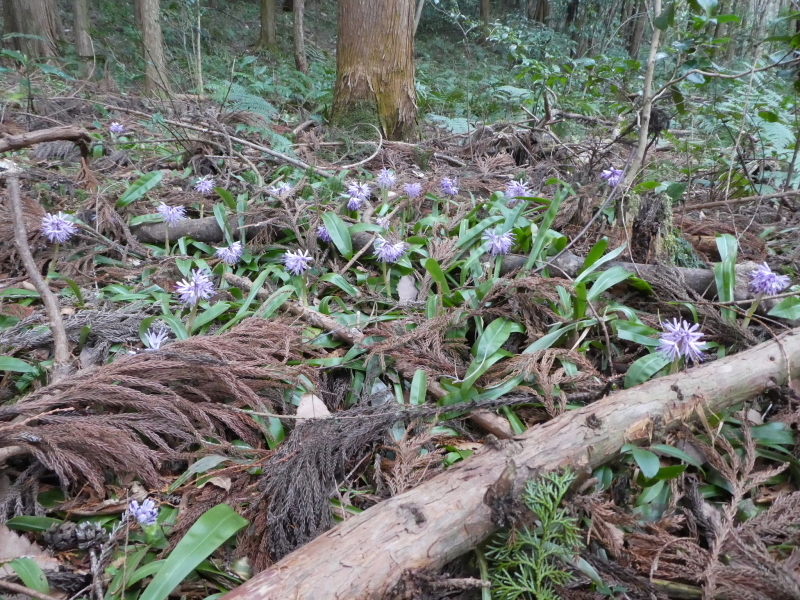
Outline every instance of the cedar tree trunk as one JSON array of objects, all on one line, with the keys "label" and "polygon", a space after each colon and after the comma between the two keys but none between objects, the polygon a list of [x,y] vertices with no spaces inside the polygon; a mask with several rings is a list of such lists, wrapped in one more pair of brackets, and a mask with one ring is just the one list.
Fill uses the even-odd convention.
[{"label": "cedar tree trunk", "polygon": [[480,0],[480,19],[484,25],[488,25],[490,18],[490,0]]},{"label": "cedar tree trunk", "polygon": [[10,47],[21,52],[30,58],[48,58],[57,57],[59,53],[56,42],[60,38],[61,24],[55,0],[3,0],[4,16],[4,34],[21,33],[38,37],[42,39],[23,37],[13,37],[9,39]]},{"label": "cedar tree trunk", "polygon": [[276,11],[275,0],[261,0],[260,5],[260,31],[259,48],[264,48],[272,50],[276,48]]},{"label": "cedar tree trunk", "polygon": [[333,119],[341,124],[370,120],[379,123],[386,137],[393,140],[410,139],[415,134],[417,110],[414,77],[415,73],[413,40],[415,4],[413,0],[341,0],[338,21],[337,78],[334,92]]},{"label": "cedar tree trunk", "polygon": [[90,37],[88,32],[89,28],[89,4],[88,0],[74,0],[74,43],[76,54],[81,60],[86,61],[93,55],[92,45]]},{"label": "cedar tree trunk", "polygon": [[296,67],[301,73],[308,73],[308,63],[305,51],[304,32],[304,18],[305,0],[294,0],[294,23],[293,27],[294,45],[294,51]]},{"label": "cedar tree trunk", "polygon": [[170,89],[163,44],[162,32],[160,22],[160,0],[137,0],[136,9],[137,23],[141,31],[143,56],[145,63],[145,75],[144,90],[148,95],[159,91],[168,93]]},{"label": "cedar tree trunk", "polygon": [[634,16],[633,15],[634,23],[633,30],[631,36],[628,51],[630,57],[636,60],[640,49],[644,31],[646,16],[646,7],[643,0],[639,0],[637,3]]}]

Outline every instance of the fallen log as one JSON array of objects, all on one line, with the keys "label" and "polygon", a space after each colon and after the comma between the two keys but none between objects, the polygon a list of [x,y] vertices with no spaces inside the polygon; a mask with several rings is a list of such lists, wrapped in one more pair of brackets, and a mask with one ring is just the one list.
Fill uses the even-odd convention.
[{"label": "fallen log", "polygon": [[485,447],[470,458],[408,492],[389,499],[344,522],[288,556],[224,596],[223,600],[331,599],[348,600],[384,598],[398,582],[405,571],[439,567],[475,547],[495,531],[491,509],[483,501],[487,491],[513,461],[516,467],[512,492],[517,496],[528,479],[544,472],[568,467],[585,474],[616,455],[624,443],[647,443],[656,427],[671,427],[693,418],[699,406],[706,411],[719,411],[800,376],[800,329],[794,329],[772,342],[765,343],[747,351],[617,393],[531,429],[514,440]]},{"label": "fallen log", "polygon": [[28,132],[17,135],[10,135],[0,138],[0,153],[21,149],[31,145],[45,142],[65,140],[72,141],[79,145],[84,156],[87,151],[87,145],[92,141],[87,131],[83,128],[71,126],[61,126],[57,127]]}]

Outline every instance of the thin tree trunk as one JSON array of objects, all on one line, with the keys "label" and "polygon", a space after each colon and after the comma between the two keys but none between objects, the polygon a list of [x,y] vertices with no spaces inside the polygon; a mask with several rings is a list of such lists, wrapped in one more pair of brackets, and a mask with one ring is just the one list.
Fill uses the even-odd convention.
[{"label": "thin tree trunk", "polygon": [[646,7],[643,0],[638,0],[636,3],[635,13],[633,17],[634,21],[633,29],[628,49],[629,56],[634,59],[637,58],[641,47],[646,19]]},{"label": "thin tree trunk", "polygon": [[144,87],[145,93],[150,94],[158,92],[169,93],[170,87],[163,44],[162,32],[160,22],[160,0],[137,0],[136,13],[142,39],[142,52],[145,63],[145,76]]},{"label": "thin tree trunk", "polygon": [[[734,29],[737,25],[732,22],[727,24],[726,29],[726,36],[730,38],[727,46],[727,50],[725,59],[728,63],[732,62],[736,55],[737,43],[735,36],[733,36]],[[730,12],[730,13],[738,16],[740,0],[734,0]],[[738,26],[742,27],[743,23]]]},{"label": "thin tree trunk", "polygon": [[767,342],[747,351],[622,391],[530,429],[512,442],[484,447],[469,458],[406,493],[395,496],[351,518],[292,553],[224,596],[221,600],[264,600],[298,598],[362,600],[387,597],[405,573],[439,568],[477,546],[495,531],[491,509],[486,502],[487,491],[499,480],[509,478],[508,496],[496,499],[504,505],[519,497],[527,481],[548,472],[568,467],[588,478],[594,469],[617,456],[624,443],[649,443],[655,425],[664,431],[696,417],[701,406],[707,415],[752,398],[768,389],[788,384],[788,379],[800,377],[800,330],[794,329],[777,341]]},{"label": "thin tree trunk", "polygon": [[410,139],[416,132],[416,117],[417,113],[414,77],[415,72],[413,31],[415,0],[341,0],[338,21],[337,78],[334,93],[333,118],[340,123],[361,122],[368,118],[379,124],[385,136],[393,140]]},{"label": "thin tree trunk", "polygon": [[259,48],[273,50],[276,48],[277,41],[276,36],[276,11],[275,0],[261,0],[260,5],[260,31]]},{"label": "thin tree trunk", "polygon": [[490,18],[490,13],[491,9],[490,0],[480,0],[479,10],[480,12],[480,19],[484,25],[488,25]]},{"label": "thin tree trunk", "polygon": [[305,51],[304,30],[304,18],[305,0],[294,0],[294,50],[296,69],[303,73],[308,73],[308,63]]},{"label": "thin tree trunk", "polygon": [[4,14],[4,35],[18,33],[36,37],[10,37],[8,43],[10,47],[21,52],[30,58],[51,58],[59,56],[57,42],[61,37],[60,32],[64,30],[60,23],[60,19],[55,0],[3,0]]},{"label": "thin tree trunk", "polygon": [[88,0],[74,0],[74,44],[77,57],[85,60],[90,58],[93,54],[91,40],[89,34],[89,5]]},{"label": "thin tree trunk", "polygon": [[425,0],[419,0],[418,2],[416,11],[414,19],[414,35],[415,37],[420,22],[424,6]]}]

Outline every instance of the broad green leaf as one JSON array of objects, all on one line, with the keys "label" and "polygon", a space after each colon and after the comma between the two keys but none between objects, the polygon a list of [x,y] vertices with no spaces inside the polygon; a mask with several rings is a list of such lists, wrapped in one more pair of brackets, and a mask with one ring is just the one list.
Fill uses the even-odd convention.
[{"label": "broad green leaf", "polygon": [[567,332],[573,329],[571,325],[570,327],[558,328],[541,337],[529,346],[523,352],[523,354],[528,354],[547,349],[551,347],[557,340]]},{"label": "broad green leaf", "polygon": [[615,285],[629,278],[632,274],[621,267],[617,266],[603,272],[593,283],[591,288],[588,292],[587,299],[591,303],[595,300],[604,292]]},{"label": "broad green leaf", "polygon": [[771,309],[768,313],[768,315],[786,319],[795,320],[800,319],[800,298],[796,297],[787,297]]},{"label": "broad green leaf", "polygon": [[658,331],[643,324],[619,319],[613,322],[617,331],[617,335],[622,339],[643,345],[649,347],[657,347],[660,341],[652,336],[658,335]]},{"label": "broad green leaf", "polygon": [[63,521],[56,519],[46,517],[30,516],[18,516],[8,520],[6,524],[10,529],[24,531],[39,532],[37,533],[45,532],[53,526],[61,525]]},{"label": "broad green leaf", "polygon": [[482,360],[476,358],[469,366],[465,375],[464,379],[461,384],[461,390],[469,390],[476,381],[493,365],[501,359],[505,357],[512,356],[507,351],[500,350]]},{"label": "broad green leaf", "polygon": [[226,207],[233,213],[235,213],[237,209],[237,205],[236,200],[230,192],[224,188],[219,187],[215,187],[214,190],[222,200]]},{"label": "broad green leaf", "polygon": [[38,368],[22,360],[7,356],[0,356],[0,371],[9,371],[23,373],[38,373]]},{"label": "broad green leaf", "polygon": [[230,303],[222,301],[216,303],[209,308],[198,314],[192,326],[192,331],[198,330],[203,326],[225,313],[230,307]]},{"label": "broad green leaf", "polygon": [[164,600],[198,565],[231,537],[248,524],[247,520],[243,518],[225,504],[220,504],[207,511],[200,517],[183,537],[166,560],[164,564],[140,597],[140,600]]},{"label": "broad green leaf", "polygon": [[132,574],[128,580],[128,584],[129,586],[147,577],[157,574],[166,562],[167,561],[162,559],[153,561],[139,568]]},{"label": "broad green leaf", "polygon": [[475,360],[479,362],[494,354],[508,339],[512,332],[521,332],[522,328],[516,323],[501,317],[492,321],[476,341],[473,350]]},{"label": "broad green leaf", "polygon": [[[484,219],[473,227],[468,229],[461,234],[456,245],[459,248],[464,248],[472,244],[474,241],[480,237],[483,231],[503,220],[503,217],[499,215],[495,215]],[[468,224],[466,220],[462,222],[462,228]]]},{"label": "broad green leaf", "polygon": [[266,299],[260,308],[256,312],[256,316],[265,319],[267,319],[295,293],[295,288],[291,285],[285,285],[274,292]]},{"label": "broad green leaf", "polygon": [[655,18],[654,23],[657,28],[664,31],[675,24],[675,7],[674,3],[670,3],[665,7],[663,8],[661,13]]},{"label": "broad green leaf", "polygon": [[574,285],[576,285],[593,272],[597,270],[602,265],[616,258],[624,251],[628,244],[622,244],[622,245],[601,258],[594,260],[590,265],[588,262],[588,256],[584,266],[584,270],[574,281]]},{"label": "broad green leaf", "polygon": [[655,444],[650,447],[651,450],[683,461],[684,462],[697,468],[702,468],[702,465],[695,459],[685,452],[677,448],[664,444]]},{"label": "broad green leaf", "polygon": [[608,245],[608,237],[603,237],[594,244],[585,258],[583,268],[587,269],[592,266],[595,262],[601,258]]},{"label": "broad green leaf", "polygon": [[653,376],[670,363],[669,359],[663,354],[659,352],[654,352],[638,359],[630,366],[625,376],[624,387],[629,388],[649,380]]},{"label": "broad green leaf", "polygon": [[419,405],[424,404],[427,390],[427,375],[425,371],[419,368],[415,373],[411,384],[410,397],[409,402],[413,405]]},{"label": "broad green leaf", "polygon": [[716,244],[722,261],[736,261],[738,250],[738,241],[732,234],[718,234],[716,237]]},{"label": "broad green leaf", "polygon": [[48,581],[43,571],[35,561],[30,558],[23,557],[12,560],[8,564],[20,578],[25,586],[43,594],[49,594],[49,586]]},{"label": "broad green leaf", "polygon": [[334,244],[342,255],[349,260],[353,254],[352,243],[349,229],[342,219],[336,214],[332,212],[326,212],[322,214],[323,222]]},{"label": "broad green leaf", "polygon": [[231,460],[227,457],[218,455],[209,455],[200,459],[192,465],[169,486],[168,490],[171,494],[182,485],[194,474],[204,473],[212,469],[222,463]]},{"label": "broad green leaf", "polygon": [[429,258],[423,261],[425,268],[439,287],[439,293],[446,296],[450,294],[450,289],[446,279],[446,277],[439,264],[434,258]]},{"label": "broad green leaf", "polygon": [[354,297],[358,296],[359,294],[358,290],[352,285],[341,275],[337,273],[328,273],[319,278],[320,280],[334,284],[347,294]]},{"label": "broad green leaf", "polygon": [[118,199],[116,203],[116,208],[122,208],[143,197],[149,191],[159,184],[163,176],[162,171],[153,171],[142,176],[129,187]]},{"label": "broad green leaf", "polygon": [[253,283],[251,288],[247,296],[234,317],[216,332],[217,334],[221,333],[239,322],[245,318],[251,304],[261,290],[264,283],[270,272],[264,269],[259,275]]},{"label": "broad green leaf", "polygon": [[645,477],[651,479],[658,474],[660,467],[660,462],[658,456],[652,452],[627,443],[622,449],[623,452],[629,452],[633,457]]},{"label": "broad green leaf", "polygon": [[549,228],[556,216],[560,205],[567,196],[567,191],[561,187],[556,194],[538,226],[538,229],[528,258],[524,266],[525,269],[531,269],[536,261],[543,260],[540,256],[547,240]]}]

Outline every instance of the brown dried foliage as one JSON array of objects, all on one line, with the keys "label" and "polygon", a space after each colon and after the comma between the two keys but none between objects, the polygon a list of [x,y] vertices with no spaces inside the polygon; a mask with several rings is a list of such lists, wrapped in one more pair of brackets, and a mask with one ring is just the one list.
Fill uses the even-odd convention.
[{"label": "brown dried foliage", "polygon": [[207,435],[220,441],[224,449],[226,439],[232,435],[257,448],[262,446],[266,431],[250,416],[234,409],[250,408],[259,411],[280,411],[283,389],[297,383],[302,374],[314,381],[314,370],[305,366],[290,366],[286,362],[316,355],[318,351],[303,344],[298,331],[283,323],[249,319],[224,335],[195,337],[168,345],[162,350],[117,359],[113,364],[84,370],[61,382],[42,388],[13,405],[0,408],[0,446],[22,446],[39,462],[56,473],[64,486],[85,479],[102,495],[104,472],[136,475],[147,485],[155,487],[162,483],[158,468],[163,460],[179,458],[188,450],[202,453]]}]

